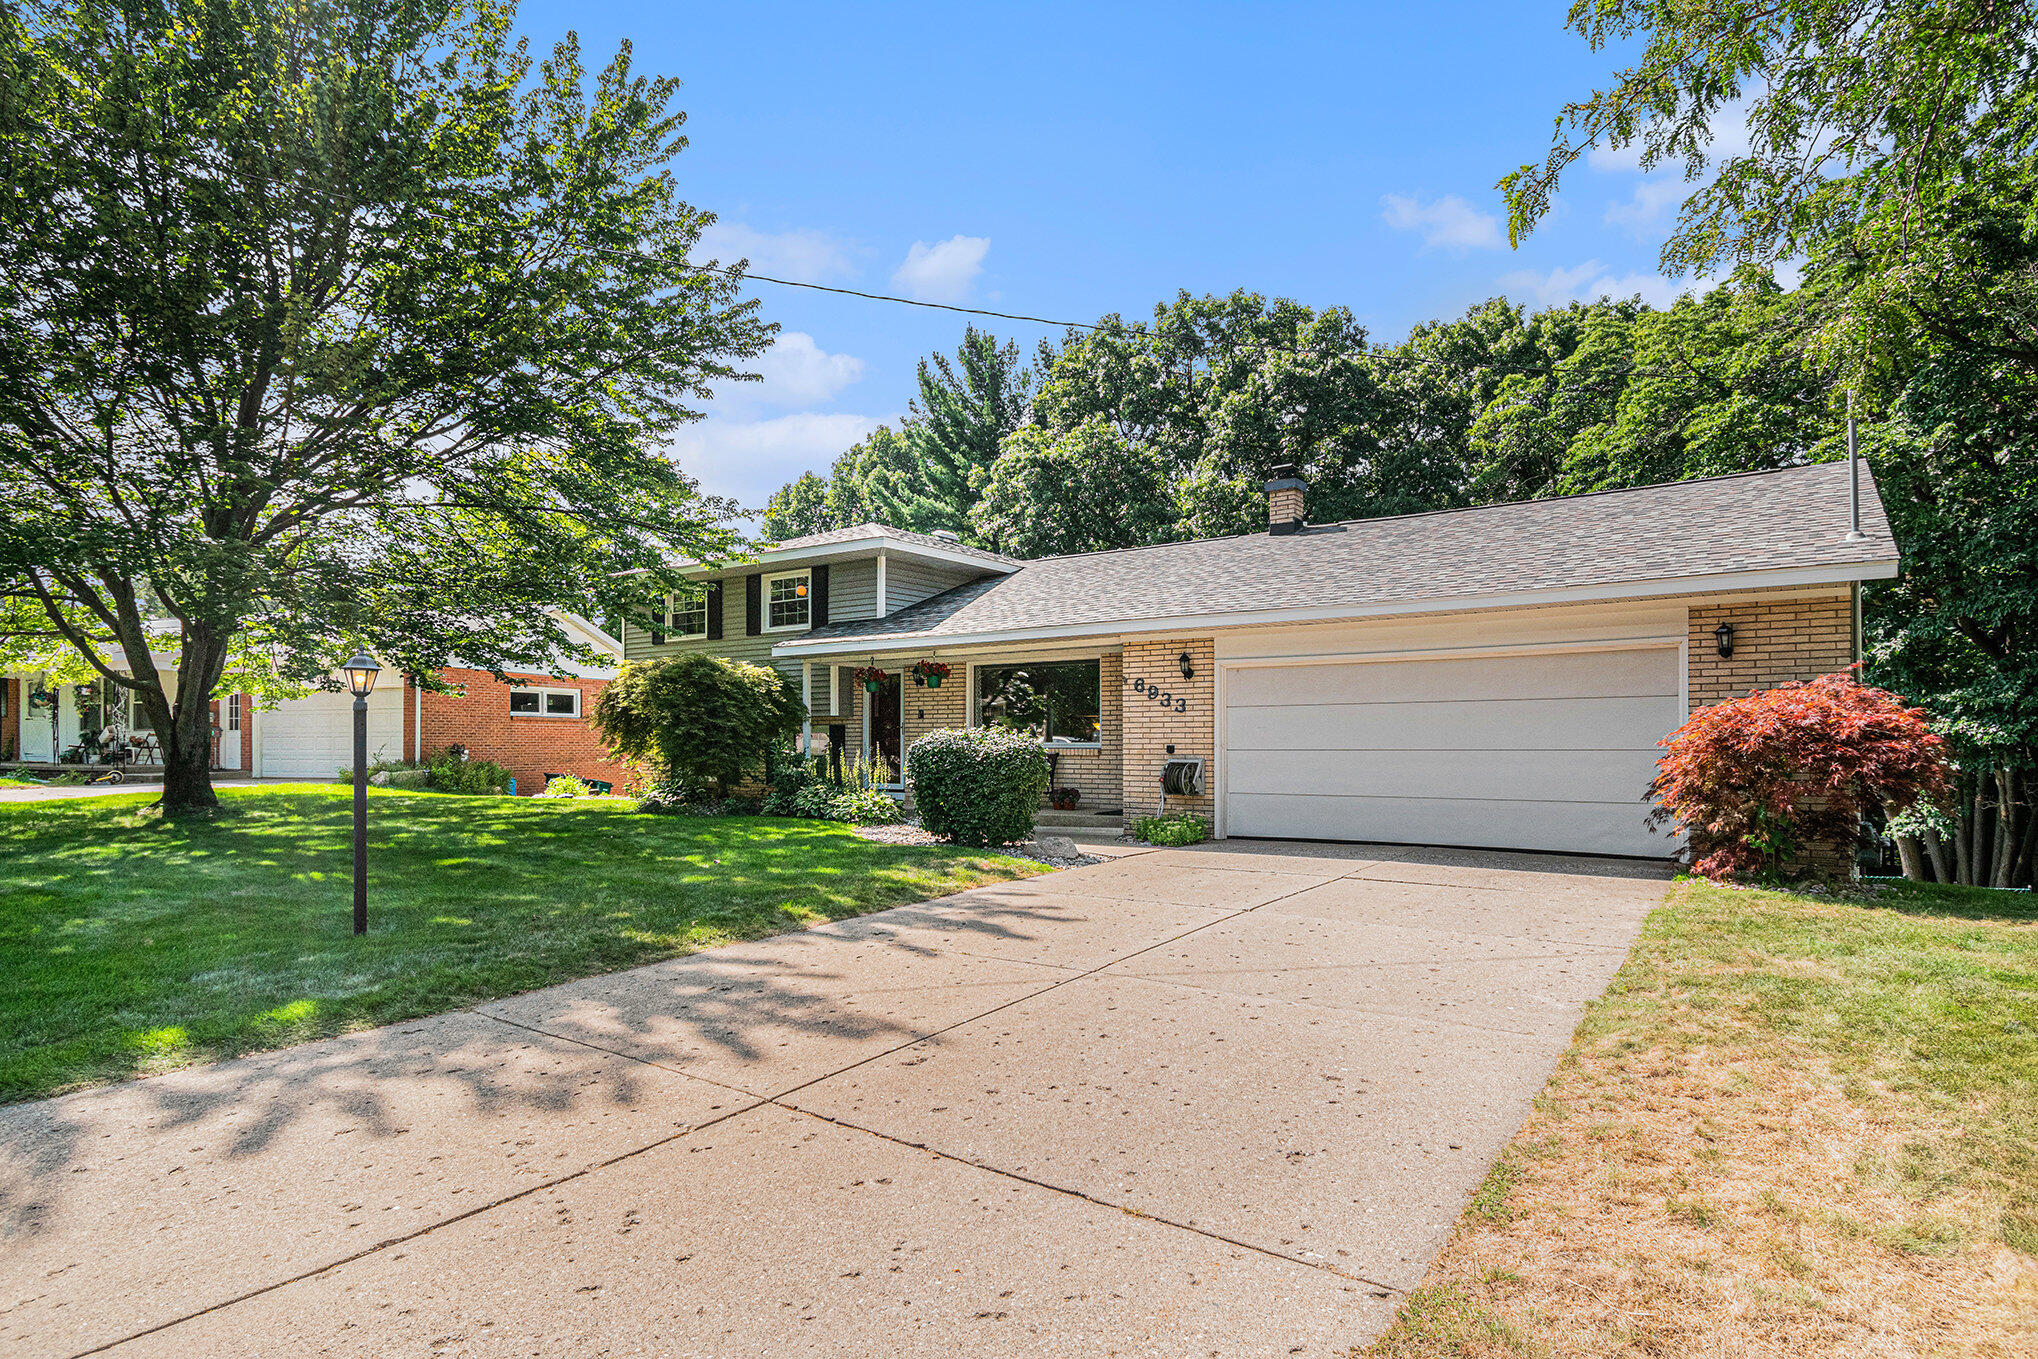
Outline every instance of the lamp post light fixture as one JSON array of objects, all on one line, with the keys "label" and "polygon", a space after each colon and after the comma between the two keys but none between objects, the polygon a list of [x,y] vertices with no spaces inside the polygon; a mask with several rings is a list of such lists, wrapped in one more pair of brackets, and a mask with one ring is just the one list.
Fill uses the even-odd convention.
[{"label": "lamp post light fixture", "polygon": [[379,671],[377,663],[362,651],[344,665],[343,672],[353,697],[354,775],[353,815],[353,933],[357,936],[365,935],[367,928],[366,862],[367,854],[367,697],[373,690]]},{"label": "lamp post light fixture", "polygon": [[1731,657],[1733,653],[1734,626],[1729,622],[1722,621],[1714,631],[1718,655],[1723,658]]}]

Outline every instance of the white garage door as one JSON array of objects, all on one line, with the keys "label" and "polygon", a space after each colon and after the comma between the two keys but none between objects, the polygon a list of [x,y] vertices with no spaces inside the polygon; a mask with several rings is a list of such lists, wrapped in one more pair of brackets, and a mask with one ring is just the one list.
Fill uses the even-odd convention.
[{"label": "white garage door", "polygon": [[1230,667],[1225,675],[1226,832],[1231,835],[1502,847],[1627,855],[1667,855],[1674,842],[1643,825],[1649,807],[1641,800],[1660,752],[1655,743],[1682,722],[1677,648],[1438,659]]},{"label": "white garage door", "polygon": [[[331,782],[342,768],[352,766],[352,694],[319,693],[301,699],[286,701],[274,710],[259,714],[259,771],[262,776]],[[377,689],[368,698],[369,757],[402,755],[404,688],[400,685]]]}]

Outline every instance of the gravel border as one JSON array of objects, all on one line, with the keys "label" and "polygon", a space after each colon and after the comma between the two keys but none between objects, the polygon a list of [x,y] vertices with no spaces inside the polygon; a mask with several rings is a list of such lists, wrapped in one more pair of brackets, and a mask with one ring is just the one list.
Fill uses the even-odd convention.
[{"label": "gravel border", "polygon": [[[861,838],[879,843],[902,845],[944,845],[948,843],[929,832],[916,822],[908,821],[887,825],[855,825],[850,828]],[[1105,862],[1101,857],[1085,855],[1067,858],[1049,856],[1039,852],[1036,842],[1029,841],[1020,844],[997,847],[996,852],[1036,861],[1057,869],[1085,866]]]}]

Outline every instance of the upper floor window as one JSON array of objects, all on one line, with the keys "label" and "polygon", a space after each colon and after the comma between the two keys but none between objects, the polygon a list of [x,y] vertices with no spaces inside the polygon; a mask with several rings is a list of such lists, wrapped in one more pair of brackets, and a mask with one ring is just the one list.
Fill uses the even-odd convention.
[{"label": "upper floor window", "polygon": [[511,690],[509,697],[509,711],[513,714],[570,717],[579,717],[581,712],[581,692],[577,689],[520,689]]},{"label": "upper floor window", "polygon": [[806,571],[765,577],[766,599],[766,631],[805,629],[811,625],[810,577]]},{"label": "upper floor window", "polygon": [[670,635],[680,638],[695,638],[705,636],[708,630],[707,598],[704,594],[690,598],[674,599],[668,598]]}]

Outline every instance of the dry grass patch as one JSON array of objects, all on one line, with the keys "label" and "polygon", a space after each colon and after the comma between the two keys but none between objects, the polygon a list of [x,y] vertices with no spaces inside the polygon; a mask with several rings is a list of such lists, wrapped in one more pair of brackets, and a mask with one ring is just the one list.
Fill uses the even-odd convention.
[{"label": "dry grass patch", "polygon": [[1595,1006],[1532,1115],[1466,1213],[1455,1238],[1370,1355],[1390,1357],[1893,1355],[2031,1356],[2038,1353],[2038,938],[2030,899],[1900,888],[1859,903],[1685,883],[1654,918],[1607,997]]}]

